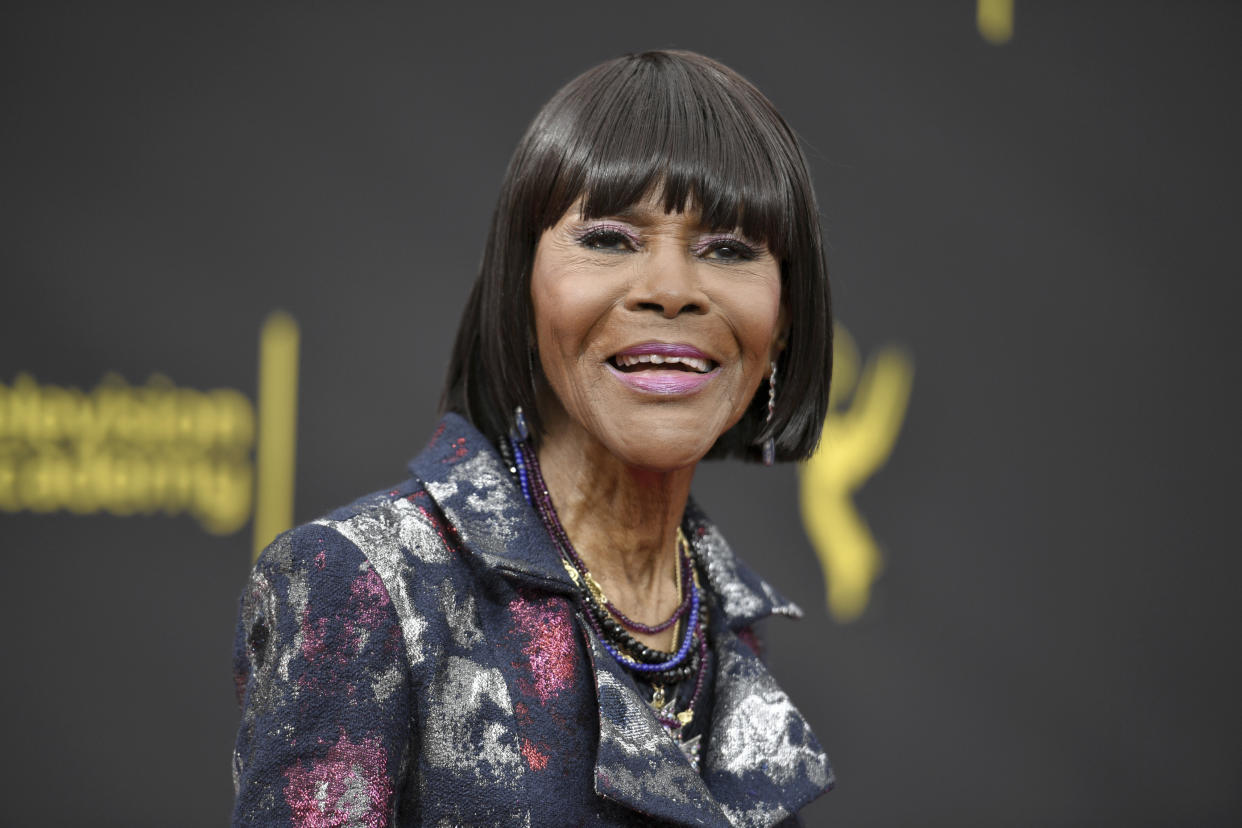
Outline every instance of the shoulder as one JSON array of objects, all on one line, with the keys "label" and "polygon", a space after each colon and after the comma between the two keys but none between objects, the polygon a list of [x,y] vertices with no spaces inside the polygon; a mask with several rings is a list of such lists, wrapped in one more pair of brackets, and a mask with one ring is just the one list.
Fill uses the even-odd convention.
[{"label": "shoulder", "polygon": [[382,540],[382,533],[373,530],[390,523],[388,516],[403,510],[397,503],[412,493],[416,487],[411,479],[400,486],[367,495],[331,511],[322,517],[281,533],[262,552],[256,561],[250,580],[266,580],[273,586],[279,584],[289,588],[289,579],[303,580],[314,573],[317,580],[328,580],[349,575],[368,565],[368,547]]},{"label": "shoulder", "polygon": [[345,577],[362,570],[391,568],[398,559],[408,556],[433,562],[444,562],[451,542],[451,532],[417,478],[410,478],[396,486],[373,492],[281,534],[262,552],[255,566],[255,574],[272,579],[288,578],[303,573],[320,573],[319,578]]},{"label": "shoulder", "polygon": [[453,531],[418,478],[412,477],[395,487],[365,496],[344,507],[339,508],[303,527],[301,531],[314,533],[320,530],[329,530],[339,535],[343,542],[355,548],[374,565],[381,568],[390,567],[407,558],[430,565],[447,563],[447,554],[454,543]]},{"label": "shoulder", "polygon": [[366,495],[317,519],[282,533],[262,552],[253,569],[242,596],[241,619],[246,628],[271,630],[272,638],[305,638],[308,624],[320,623],[316,619],[342,619],[356,629],[359,623],[386,617],[400,630],[410,663],[421,661],[437,612],[431,587],[444,579],[448,571],[460,569],[460,556],[454,553],[454,536],[416,477],[398,485]]}]

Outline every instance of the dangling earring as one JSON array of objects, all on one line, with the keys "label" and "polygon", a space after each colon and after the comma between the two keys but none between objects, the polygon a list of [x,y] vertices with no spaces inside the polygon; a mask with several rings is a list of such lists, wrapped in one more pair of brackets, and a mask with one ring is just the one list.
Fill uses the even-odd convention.
[{"label": "dangling earring", "polygon": [[510,463],[510,472],[517,477],[523,494],[528,503],[532,503],[528,468],[527,451],[533,451],[529,442],[529,430],[522,407],[518,404],[514,411],[514,421],[507,438],[508,450],[506,457]]},{"label": "dangling earring", "polygon": [[[776,379],[777,367],[774,359],[771,363],[769,379],[769,394],[767,415],[765,421],[765,427],[771,425],[774,414],[776,395]],[[765,466],[772,466],[775,461],[775,437],[769,436],[762,446],[762,461]]]},{"label": "dangling earring", "polygon": [[520,405],[515,407],[514,418],[514,423],[517,437],[521,442],[525,443],[529,441],[529,431],[522,407]]}]

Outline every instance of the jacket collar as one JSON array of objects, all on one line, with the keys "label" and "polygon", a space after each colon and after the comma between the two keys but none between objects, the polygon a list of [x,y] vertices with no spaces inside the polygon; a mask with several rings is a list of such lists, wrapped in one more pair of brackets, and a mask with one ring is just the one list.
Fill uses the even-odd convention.
[{"label": "jacket collar", "polygon": [[534,510],[525,500],[506,463],[486,437],[460,416],[450,413],[443,417],[426,448],[410,462],[409,468],[444,514],[462,544],[484,568],[539,587],[561,593],[574,594],[575,588],[561,562],[560,556]]},{"label": "jacket collar", "polygon": [[709,583],[719,602],[719,611],[723,613],[728,629],[735,631],[775,614],[801,619],[803,612],[797,605],[780,594],[736,556],[717,528],[691,498],[686,508],[686,524],[698,558],[703,561]]},{"label": "jacket collar", "polygon": [[[716,674],[713,719],[702,775],[694,771],[636,690],[632,680],[603,649],[590,630],[583,628],[590,643],[599,709],[600,740],[595,765],[595,788],[600,795],[658,819],[689,825],[765,825],[777,822],[832,786],[833,778],[827,759],[806,722],[754,653],[735,633],[772,613],[800,617],[802,612],[740,561],[696,504],[689,503],[686,518],[689,535],[706,570],[712,599],[712,632]],[[409,466],[455,530],[458,539],[482,566],[508,578],[562,594],[577,593],[541,520],[525,500],[508,467],[485,436],[457,414],[445,415],[426,449]]]}]

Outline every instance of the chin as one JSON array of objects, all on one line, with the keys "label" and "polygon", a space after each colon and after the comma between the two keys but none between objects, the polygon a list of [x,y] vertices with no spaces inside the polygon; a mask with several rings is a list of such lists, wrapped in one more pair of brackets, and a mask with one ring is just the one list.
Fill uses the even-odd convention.
[{"label": "chin", "polygon": [[706,439],[698,429],[692,434],[687,434],[684,430],[656,428],[640,434],[638,439],[611,446],[614,455],[630,466],[654,472],[670,472],[694,466],[703,458],[715,443],[715,438]]}]

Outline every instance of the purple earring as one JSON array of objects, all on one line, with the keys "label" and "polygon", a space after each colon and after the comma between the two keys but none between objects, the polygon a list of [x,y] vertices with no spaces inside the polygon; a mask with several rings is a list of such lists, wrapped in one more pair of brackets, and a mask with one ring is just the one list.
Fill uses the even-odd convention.
[{"label": "purple earring", "polygon": [[524,443],[530,440],[529,430],[522,407],[520,405],[515,408],[514,424],[518,439]]}]

